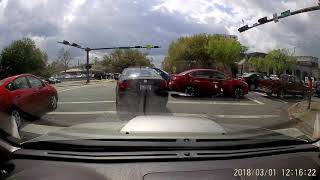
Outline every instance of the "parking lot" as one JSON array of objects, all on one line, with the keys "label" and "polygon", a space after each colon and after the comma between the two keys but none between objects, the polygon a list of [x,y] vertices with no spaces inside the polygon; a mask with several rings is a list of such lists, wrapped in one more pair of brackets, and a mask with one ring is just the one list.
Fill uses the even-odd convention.
[{"label": "parking lot", "polygon": [[[190,97],[175,93],[171,93],[167,104],[165,108],[152,108],[147,110],[143,115],[167,115],[184,116],[207,117],[217,122],[226,123],[236,123],[240,125],[249,125],[273,129],[278,129],[282,127],[288,127],[292,122],[289,118],[287,112],[288,107],[297,102],[301,101],[301,97],[289,97],[283,100],[273,97],[269,97],[263,93],[255,92],[251,92],[242,99],[237,99],[226,97],[200,98]],[[54,111],[31,123],[27,123],[22,128],[23,137],[33,137],[63,128],[79,124],[95,122],[115,122],[128,120],[130,119],[123,119],[118,113],[116,109],[115,99],[116,97],[115,93],[116,81],[104,80],[102,81],[95,81],[88,85],[81,83],[67,84],[63,83],[56,85],[59,96],[59,101],[58,108]]]}]

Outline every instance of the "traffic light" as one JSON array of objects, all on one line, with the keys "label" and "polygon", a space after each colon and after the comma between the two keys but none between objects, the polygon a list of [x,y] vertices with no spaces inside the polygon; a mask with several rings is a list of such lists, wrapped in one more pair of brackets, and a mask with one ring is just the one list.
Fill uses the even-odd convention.
[{"label": "traffic light", "polygon": [[246,25],[244,26],[239,28],[238,30],[239,32],[243,32],[249,29],[248,25]]},{"label": "traffic light", "polygon": [[261,18],[257,21],[261,24],[267,23],[268,20],[267,17],[262,17],[264,18]]},{"label": "traffic light", "polygon": [[288,11],[285,11],[281,13],[281,17],[286,17],[291,15],[291,14],[290,10],[286,10]]}]

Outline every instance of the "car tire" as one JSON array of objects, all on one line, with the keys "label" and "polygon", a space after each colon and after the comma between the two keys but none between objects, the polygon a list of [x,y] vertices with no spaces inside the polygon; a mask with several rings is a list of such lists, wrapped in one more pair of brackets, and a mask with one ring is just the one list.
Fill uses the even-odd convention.
[{"label": "car tire", "polygon": [[233,92],[233,96],[236,98],[240,98],[244,97],[244,91],[242,87],[236,87]]},{"label": "car tire", "polygon": [[50,111],[52,111],[56,109],[57,109],[58,101],[57,97],[54,95],[53,95],[49,97],[49,102],[48,106]]},{"label": "car tire", "polygon": [[193,97],[194,97],[198,95],[197,91],[194,87],[190,86],[187,86],[184,91],[184,93]]},{"label": "car tire", "polygon": [[285,95],[285,93],[283,89],[280,89],[277,93],[277,97],[281,99],[284,99]]},{"label": "car tire", "polygon": [[269,96],[272,96],[273,94],[272,90],[271,92],[265,93]]},{"label": "car tire", "polygon": [[250,87],[250,91],[255,91],[257,87],[255,86],[257,85],[251,84],[250,83],[249,89]]},{"label": "car tire", "polygon": [[15,109],[14,108],[11,112],[11,120],[15,122],[19,131],[20,127],[21,129],[22,119],[21,112],[19,110]]}]

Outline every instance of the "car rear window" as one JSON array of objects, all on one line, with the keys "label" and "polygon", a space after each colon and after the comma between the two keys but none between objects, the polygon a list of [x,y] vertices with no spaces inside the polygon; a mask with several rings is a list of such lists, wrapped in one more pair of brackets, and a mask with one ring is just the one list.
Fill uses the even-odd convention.
[{"label": "car rear window", "polygon": [[155,71],[157,70],[152,69],[142,68],[133,68],[131,69],[125,69],[122,74],[122,76],[131,77],[159,77],[159,74]]}]

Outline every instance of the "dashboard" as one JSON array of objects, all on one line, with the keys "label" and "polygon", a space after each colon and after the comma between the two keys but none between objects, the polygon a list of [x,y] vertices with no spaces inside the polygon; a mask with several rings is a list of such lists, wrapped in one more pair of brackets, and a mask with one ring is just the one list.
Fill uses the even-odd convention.
[{"label": "dashboard", "polygon": [[51,151],[29,150],[18,150],[14,152],[9,161],[4,163],[1,172],[7,167],[6,173],[4,177],[9,180],[38,180],[42,179],[51,180],[74,179],[81,180],[112,180],[116,179],[131,180],[161,180],[165,179],[178,180],[194,179],[198,180],[207,179],[226,179],[231,180],[242,179],[319,179],[320,165],[319,152],[317,148],[305,147],[298,149],[291,146],[291,151],[286,151],[289,149],[267,149],[262,155],[260,151],[242,152],[242,156],[236,156],[230,151],[177,151],[158,151],[136,152],[124,153],[126,152],[99,152],[80,152],[76,153]]}]

